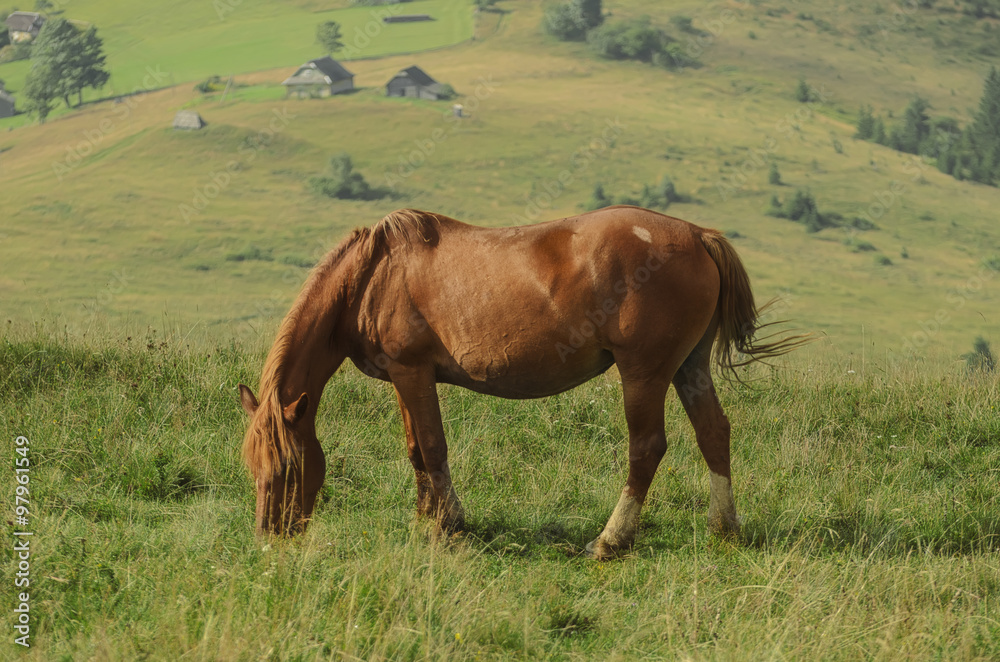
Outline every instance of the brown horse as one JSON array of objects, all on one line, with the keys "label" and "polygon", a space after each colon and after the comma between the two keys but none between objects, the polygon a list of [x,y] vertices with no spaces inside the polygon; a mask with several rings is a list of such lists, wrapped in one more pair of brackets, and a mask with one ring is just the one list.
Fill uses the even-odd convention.
[{"label": "brown horse", "polygon": [[803,341],[796,337],[760,343],[753,338],[760,325],[746,271],[732,246],[720,233],[642,208],[620,206],[527,227],[479,228],[437,214],[412,210],[394,211],[372,228],[356,230],[315,268],[282,325],[267,358],[260,383],[261,402],[241,383],[241,401],[251,419],[242,450],[257,487],[256,524],[258,534],[304,530],[325,475],[325,459],[315,431],[315,415],[325,385],[346,357],[368,376],[390,381],[395,388],[406,433],[407,451],[416,475],[418,514],[433,517],[444,532],[463,528],[464,512],[452,484],[436,383],[451,383],[485,394],[509,398],[538,398],[569,390],[618,365],[629,435],[629,474],[618,504],[600,535],[586,547],[590,555],[604,559],[632,546],[647,489],[665,452],[664,401],[672,381],[683,404],[710,472],[709,525],[715,533],[739,530],[730,476],[730,425],[717,399],[709,370],[713,346],[722,369],[782,354]]}]

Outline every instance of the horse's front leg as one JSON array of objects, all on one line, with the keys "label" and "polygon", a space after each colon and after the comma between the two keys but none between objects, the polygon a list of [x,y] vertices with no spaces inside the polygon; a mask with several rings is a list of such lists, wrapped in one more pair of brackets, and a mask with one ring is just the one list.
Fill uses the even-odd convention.
[{"label": "horse's front leg", "polygon": [[[420,369],[401,367],[389,372],[395,386],[406,426],[411,460],[417,473],[418,493],[418,512],[426,505],[428,514],[432,514],[441,530],[450,533],[464,528],[464,511],[453,487],[447,457],[447,450],[433,370],[429,368]],[[426,500],[421,493],[421,481],[424,477],[429,484]],[[411,447],[411,435],[416,443]],[[414,461],[418,455],[421,462]]]},{"label": "horse's front leg", "polygon": [[415,479],[417,491],[417,516],[436,517],[437,503],[430,477],[425,465],[417,438],[417,431],[412,417],[403,402],[402,398],[397,388],[397,396],[405,431],[408,456],[415,473]]}]

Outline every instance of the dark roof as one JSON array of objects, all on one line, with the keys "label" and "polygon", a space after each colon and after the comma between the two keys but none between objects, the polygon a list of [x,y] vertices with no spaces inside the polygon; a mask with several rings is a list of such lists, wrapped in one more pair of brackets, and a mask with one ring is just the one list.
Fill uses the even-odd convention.
[{"label": "dark roof", "polygon": [[4,90],[0,88],[0,100],[9,102],[12,106],[15,102],[15,98],[10,94]]},{"label": "dark roof", "polygon": [[438,83],[425,72],[417,66],[412,66],[398,72],[394,78],[407,77],[419,85],[428,86]]},{"label": "dark roof", "polygon": [[21,32],[30,32],[34,29],[40,28],[45,19],[39,13],[15,11],[11,13],[6,20],[6,24],[10,30]]},{"label": "dark roof", "polygon": [[347,70],[339,63],[328,56],[312,60],[307,64],[313,66],[331,79],[331,83],[353,78],[355,76]]}]

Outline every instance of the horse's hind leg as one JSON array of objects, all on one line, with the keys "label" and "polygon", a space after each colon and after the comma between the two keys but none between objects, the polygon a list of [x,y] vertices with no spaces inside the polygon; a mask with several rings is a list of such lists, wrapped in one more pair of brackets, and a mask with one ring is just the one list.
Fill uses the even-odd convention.
[{"label": "horse's hind leg", "polygon": [[[404,420],[409,416],[408,433],[408,444],[411,427],[417,443],[424,472],[430,482],[431,494],[430,507],[439,527],[446,532],[452,532],[464,528],[464,512],[453,487],[447,457],[447,448],[440,411],[433,371],[400,367],[390,372],[404,415]],[[419,466],[414,462],[415,470]],[[418,473],[418,491],[420,477]]]},{"label": "horse's hind leg", "polygon": [[417,431],[413,419],[404,404],[402,398],[397,389],[397,395],[405,431],[408,457],[415,472],[417,495],[417,516],[434,516],[437,505],[430,477],[426,469],[417,438]]},{"label": "horse's hind leg", "polygon": [[629,435],[629,471],[627,482],[614,511],[598,538],[588,544],[586,550],[588,555],[598,559],[607,559],[632,546],[638,526],[640,511],[659,463],[666,451],[666,442],[664,428],[664,403],[670,377],[639,378],[630,376],[623,370],[622,379],[625,412]]},{"label": "horse's hind leg", "polygon": [[729,534],[738,532],[740,527],[732,494],[730,464],[730,425],[716,394],[710,371],[710,360],[714,327],[677,371],[673,381],[679,397],[695,430],[697,443],[710,470],[710,497],[708,517],[709,530],[714,533]]}]

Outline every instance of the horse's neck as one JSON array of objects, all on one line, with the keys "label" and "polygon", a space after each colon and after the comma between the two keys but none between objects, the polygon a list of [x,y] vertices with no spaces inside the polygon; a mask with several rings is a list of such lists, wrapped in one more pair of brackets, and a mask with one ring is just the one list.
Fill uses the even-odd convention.
[{"label": "horse's neck", "polygon": [[281,386],[281,400],[286,403],[293,402],[303,393],[307,393],[316,406],[326,384],[343,361],[345,354],[341,344],[335,336],[335,330],[344,302],[331,289],[322,287],[310,294],[308,305],[298,313],[296,325],[290,330]]}]

